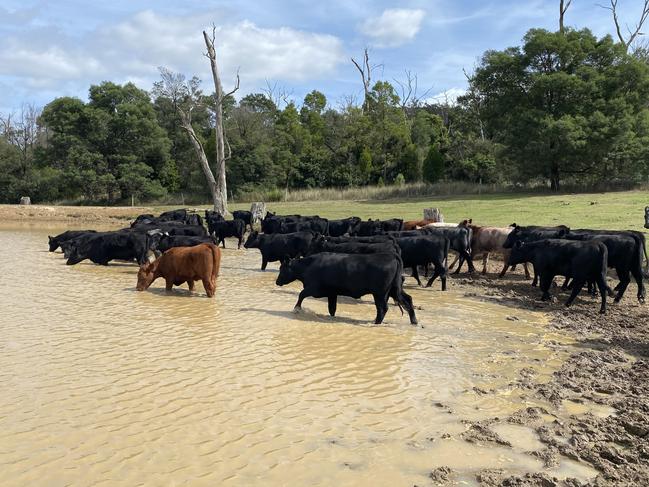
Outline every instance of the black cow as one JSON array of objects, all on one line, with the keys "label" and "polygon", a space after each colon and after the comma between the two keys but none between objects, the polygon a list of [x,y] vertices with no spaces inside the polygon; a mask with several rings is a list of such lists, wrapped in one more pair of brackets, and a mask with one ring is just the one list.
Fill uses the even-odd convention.
[{"label": "black cow", "polygon": [[648,205],[645,209],[645,221],[644,228],[649,228],[649,207]]},{"label": "black cow", "polygon": [[372,294],[377,312],[374,324],[381,324],[388,309],[388,297],[392,297],[398,304],[407,310],[411,324],[416,325],[417,321],[411,297],[402,290],[402,262],[395,253],[369,254],[357,254],[322,253],[311,256],[282,263],[276,284],[282,286],[297,280],[302,282],[304,287],[300,294],[294,309],[300,310],[305,297],[328,298],[328,308],[331,316],[335,316],[338,295],[347,296],[358,299],[367,294]]},{"label": "black cow", "polygon": [[179,222],[170,221],[166,222],[143,224],[138,225],[128,230],[137,230],[149,232],[156,230],[172,235],[198,236],[199,237],[207,236],[207,232],[204,226],[183,224]]},{"label": "black cow", "polygon": [[158,218],[162,221],[174,221],[187,222],[188,213],[186,209],[178,209],[176,210],[172,210],[161,213]]},{"label": "black cow", "polygon": [[608,265],[608,251],[606,245],[602,242],[597,240],[589,241],[573,241],[558,239],[545,239],[530,242],[518,241],[513,245],[509,261],[513,265],[528,262],[532,262],[540,280],[540,287],[542,291],[542,300],[550,300],[549,290],[555,276],[560,275],[574,279],[571,294],[565,304],[570,306],[584,285],[588,280],[596,283],[601,295],[601,302],[600,313],[606,313],[606,298],[610,290],[606,283],[606,273]]},{"label": "black cow", "polygon": [[630,273],[636,281],[638,287],[637,298],[640,303],[644,303],[645,299],[642,265],[645,254],[645,247],[644,236],[638,232],[582,229],[571,230],[564,238],[569,240],[582,241],[598,240],[606,245],[608,253],[608,267],[614,268],[620,280],[617,289],[618,293],[614,302],[619,302],[622,298],[629,283],[630,283]]},{"label": "black cow", "polygon": [[48,235],[49,247],[49,251],[54,252],[62,243],[80,236],[92,233],[96,233],[96,230],[79,230],[75,231],[73,230],[69,230],[53,237]]},{"label": "black cow", "polygon": [[382,232],[382,228],[380,220],[371,220],[366,221],[362,221],[358,224],[356,232],[352,235],[359,236],[371,236],[379,234]]},{"label": "black cow", "polygon": [[152,214],[142,214],[137,216],[135,220],[131,223],[131,227],[142,224],[146,224],[154,222],[157,218]]},{"label": "black cow", "polygon": [[252,212],[250,211],[240,210],[236,210],[232,212],[233,218],[234,220],[238,219],[242,220],[247,227],[249,226],[251,231],[252,231]]},{"label": "black cow", "polygon": [[225,248],[225,238],[230,237],[236,237],[238,240],[238,244],[237,248],[240,250],[245,232],[245,223],[239,219],[229,220],[217,221],[209,223],[210,227],[210,232],[216,237],[217,243],[222,243],[223,248]]},{"label": "black cow", "polygon": [[443,236],[448,238],[450,242],[450,249],[458,253],[459,255],[459,265],[454,273],[458,274],[463,263],[465,260],[467,262],[470,273],[476,272],[471,254],[471,247],[472,231],[470,227],[464,226],[459,226],[457,227],[428,227],[421,230],[426,234]]},{"label": "black cow", "polygon": [[163,234],[158,241],[155,249],[161,252],[165,252],[171,248],[178,247],[188,247],[206,243],[217,244],[215,238],[210,236],[206,237],[186,236],[176,236]]},{"label": "black cow", "polygon": [[189,225],[199,226],[203,226],[203,220],[201,216],[197,214],[193,213],[194,214],[188,214],[185,223]]},{"label": "black cow", "polygon": [[151,249],[151,239],[148,233],[124,230],[109,232],[100,232],[86,236],[79,237],[72,248],[66,265],[74,265],[88,258],[96,264],[107,265],[112,260],[135,260],[141,265],[147,261],[147,254]]},{"label": "black cow", "polygon": [[314,236],[313,232],[301,232],[289,234],[261,234],[254,230],[249,236],[244,245],[245,248],[257,248],[261,251],[262,260],[261,269],[265,271],[268,262],[283,261],[300,256],[306,255],[309,249]]},{"label": "black cow", "polygon": [[398,231],[402,230],[403,226],[403,219],[390,219],[388,220],[384,220],[380,222],[381,226],[381,230],[385,232],[390,231]]},{"label": "black cow", "polygon": [[210,220],[215,221],[221,221],[226,219],[218,212],[213,210],[205,210],[205,218],[206,222],[209,222]]},{"label": "black cow", "polygon": [[509,225],[514,228],[509,234],[503,245],[504,248],[509,249],[513,247],[516,242],[520,241],[525,243],[528,242],[532,242],[544,239],[560,239],[565,237],[571,229],[565,225],[553,226],[520,226],[515,223]]},{"label": "black cow", "polygon": [[394,238],[388,235],[376,235],[363,237],[358,236],[340,237],[336,237],[326,236],[325,238],[328,242],[337,243],[357,242],[358,243],[378,243],[383,242],[394,241]]},{"label": "black cow", "polygon": [[339,237],[347,234],[350,235],[354,235],[358,230],[359,224],[360,226],[361,219],[357,217],[350,217],[345,219],[335,220],[329,220],[328,231],[328,235],[335,237]]},{"label": "black cow", "polygon": [[[538,241],[544,239],[560,239],[565,237],[571,229],[565,225],[553,226],[520,226],[515,223],[513,223],[509,226],[514,228],[509,234],[503,244],[504,249],[510,249],[519,241],[524,243]],[[536,286],[538,282],[538,277],[535,270],[532,286]]]},{"label": "black cow", "polygon": [[437,277],[441,277],[442,287],[442,291],[446,291],[446,278],[448,270],[448,254],[450,246],[450,239],[442,235],[427,235],[421,236],[398,238],[396,241],[400,248],[404,268],[407,267],[412,267],[412,275],[420,286],[422,285],[418,272],[418,266],[428,266],[431,262],[434,267],[434,273],[428,281],[425,287],[430,287]]},{"label": "black cow", "polygon": [[398,246],[394,240],[389,240],[381,242],[362,242],[350,241],[337,243],[328,241],[322,236],[316,236],[312,242],[307,255],[325,252],[357,254],[378,253],[395,252],[399,254],[400,250]]}]

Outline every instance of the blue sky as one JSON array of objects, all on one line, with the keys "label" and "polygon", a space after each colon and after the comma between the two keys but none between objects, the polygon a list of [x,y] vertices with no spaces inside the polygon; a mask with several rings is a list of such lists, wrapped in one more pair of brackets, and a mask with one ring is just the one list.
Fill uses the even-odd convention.
[{"label": "blue sky", "polygon": [[[24,102],[33,102],[41,106],[58,96],[75,96],[85,99],[89,85],[106,79],[121,83],[130,81],[147,90],[158,77],[157,65],[210,81],[208,61],[203,57],[201,29],[217,25],[217,48],[225,89],[231,86],[238,68],[242,77],[239,96],[265,88],[268,82],[284,88],[298,103],[312,88],[324,92],[331,106],[336,106],[348,95],[360,96],[363,88],[349,57],[360,57],[365,46],[369,47],[371,63],[379,65],[374,79],[403,80],[405,69],[417,74],[420,94],[460,93],[466,85],[463,69],[470,71],[483,51],[517,45],[530,27],[556,29],[558,0],[512,0],[490,1],[466,0],[418,0],[406,1],[328,0],[322,1],[290,0],[244,1],[190,0],[173,2],[116,0],[96,2],[76,0],[58,1],[3,0],[0,6],[0,113],[15,110]],[[567,24],[579,28],[588,27],[599,35],[614,32],[610,12],[596,6],[594,0],[575,0],[567,15]],[[622,19],[630,22],[641,12],[642,0],[619,0]]]}]

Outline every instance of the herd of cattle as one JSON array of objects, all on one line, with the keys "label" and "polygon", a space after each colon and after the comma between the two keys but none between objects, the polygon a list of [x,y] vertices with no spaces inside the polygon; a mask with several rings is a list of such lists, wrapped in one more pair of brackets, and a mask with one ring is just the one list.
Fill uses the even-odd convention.
[{"label": "herd of cattle", "polygon": [[[237,237],[239,249],[249,229],[244,247],[260,249],[262,271],[271,262],[281,262],[276,284],[282,286],[298,280],[304,285],[295,306],[298,310],[306,297],[328,298],[329,314],[335,315],[338,296],[359,297],[372,294],[376,308],[375,324],[381,323],[388,309],[388,298],[392,298],[401,310],[405,308],[413,325],[417,320],[411,296],[404,291],[404,268],[411,269],[411,275],[421,287],[420,268],[427,276],[431,266],[432,272],[426,283],[427,288],[439,277],[442,291],[446,290],[448,269],[456,266],[456,275],[466,261],[469,273],[475,271],[473,259],[482,255],[484,274],[491,252],[503,255],[501,276],[518,264],[524,264],[526,277],[531,278],[527,265],[531,263],[534,273],[533,286],[539,284],[543,300],[550,299],[550,288],[556,276],[565,276],[562,289],[572,289],[566,305],[570,305],[585,285],[592,295],[601,296],[600,313],[606,312],[607,296],[615,297],[615,303],[621,300],[632,277],[637,283],[637,299],[644,304],[645,297],[643,261],[649,267],[644,234],[634,231],[572,229],[563,225],[551,227],[532,226],[488,227],[474,225],[470,219],[457,224],[428,221],[404,221],[400,219],[362,221],[358,216],[332,221],[318,216],[278,215],[268,212],[261,222],[261,232],[254,230],[251,211],[234,211],[232,221],[213,211],[205,210],[205,225],[200,215],[181,209],[162,213],[159,217],[149,214],[138,216],[130,227],[115,231],[99,232],[93,230],[67,231],[48,240],[51,253],[60,247],[69,266],[88,259],[97,264],[106,265],[112,260],[135,260],[140,266],[136,289],[145,291],[157,278],[164,277],[167,291],[186,282],[192,291],[195,281],[201,280],[208,296],[214,296],[221,257],[219,243],[225,248],[225,238]],[[608,268],[615,269],[619,282],[614,290],[607,285],[606,277]],[[645,211],[645,227],[649,228],[649,206]],[[458,255],[449,266],[449,251]]]}]

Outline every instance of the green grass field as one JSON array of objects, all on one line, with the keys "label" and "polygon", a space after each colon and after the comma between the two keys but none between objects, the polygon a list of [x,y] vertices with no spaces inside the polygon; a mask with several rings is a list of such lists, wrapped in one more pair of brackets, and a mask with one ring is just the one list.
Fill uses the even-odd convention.
[{"label": "green grass field", "polygon": [[[544,195],[501,194],[448,196],[429,199],[346,201],[313,201],[268,203],[267,208],[271,211],[286,214],[318,215],[328,218],[340,218],[354,215],[364,219],[397,217],[405,219],[422,219],[424,207],[439,207],[447,222],[456,222],[470,217],[478,225],[505,226],[513,223],[543,225],[566,224],[573,228],[631,229],[644,231],[644,208],[649,205],[649,191],[627,191],[621,192],[579,194]],[[229,210],[250,209],[249,203],[232,204]],[[161,211],[168,208],[156,207]]]}]

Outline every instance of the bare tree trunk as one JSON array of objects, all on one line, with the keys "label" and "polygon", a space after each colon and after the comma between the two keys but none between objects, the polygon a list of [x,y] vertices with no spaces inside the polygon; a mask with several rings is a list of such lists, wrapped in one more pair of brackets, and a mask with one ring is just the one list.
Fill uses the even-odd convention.
[{"label": "bare tree trunk", "polygon": [[364,89],[363,111],[367,111],[367,106],[369,95],[371,88],[371,74],[372,68],[369,63],[369,56],[368,49],[365,47],[363,59],[360,64],[352,57],[351,60],[359,72],[361,76]]},{"label": "bare tree trunk", "polygon": [[[225,97],[235,92],[239,87],[239,79],[238,74],[236,86],[232,92],[224,95],[217,64],[216,57],[216,52],[214,44],[215,40],[215,28],[213,28],[212,37],[208,36],[207,32],[203,31],[204,38],[207,50],[207,56],[210,62],[213,80],[215,88],[215,101],[214,105],[215,123],[216,155],[216,179],[209,170],[209,172],[212,178],[207,178],[211,188],[214,202],[214,210],[223,215],[227,215],[227,193],[226,170],[225,163],[226,159],[225,150],[226,144],[223,123],[223,109],[222,105]],[[212,187],[212,180],[215,183]]]},{"label": "bare tree trunk", "polygon": [[560,33],[564,33],[564,16],[571,4],[572,0],[560,0],[560,6],[559,27],[559,31]]},{"label": "bare tree trunk", "polygon": [[[184,112],[180,111],[181,119],[181,127],[188,133],[190,141],[200,163],[207,181],[213,201],[214,210],[225,216],[223,203],[221,196],[217,189],[217,182],[211,169],[202,144],[196,135],[190,120]],[[225,204],[227,208],[227,194]]]}]

